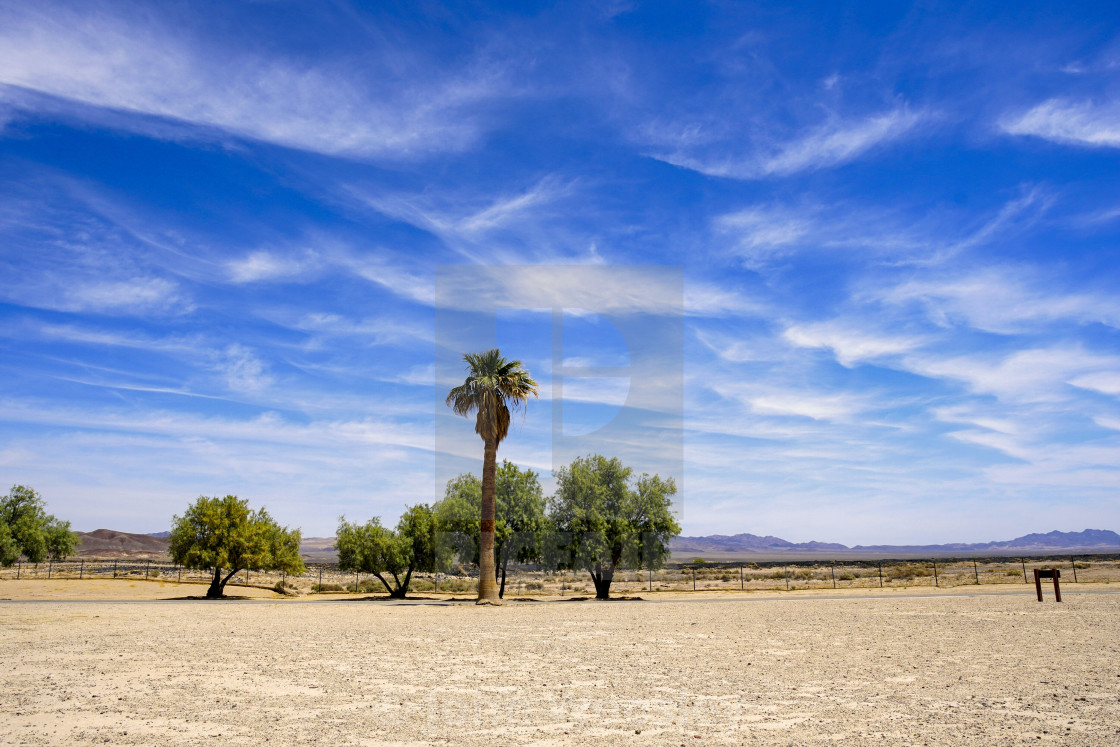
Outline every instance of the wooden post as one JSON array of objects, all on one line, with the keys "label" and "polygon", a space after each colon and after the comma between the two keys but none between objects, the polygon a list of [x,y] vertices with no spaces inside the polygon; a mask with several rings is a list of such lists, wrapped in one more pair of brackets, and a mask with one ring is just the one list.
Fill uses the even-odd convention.
[{"label": "wooden post", "polygon": [[114,558],[113,571],[113,577],[116,578],[117,576],[117,565],[118,561]]},{"label": "wooden post", "polygon": [[79,578],[80,580],[84,578],[84,559],[82,559],[80,565],[80,569]]},{"label": "wooden post", "polygon": [[17,560],[17,580],[19,580],[21,572],[21,560]]},{"label": "wooden post", "polygon": [[1077,568],[1075,558],[1071,556],[1071,564],[1073,571],[1073,575],[1074,583],[1078,583],[1077,576],[1077,572],[1076,574]]},{"label": "wooden post", "polygon": [[319,588],[318,590],[321,594],[322,590],[322,572],[323,574],[322,566],[320,566],[319,571]]},{"label": "wooden post", "polygon": [[837,585],[835,571],[835,562],[833,560],[831,570],[832,580],[834,589],[836,589]]},{"label": "wooden post", "polygon": [[649,591],[652,592],[652,565],[649,569]]},{"label": "wooden post", "polygon": [[933,569],[935,580],[935,587],[939,586],[939,582],[937,570],[936,559],[933,559]]},{"label": "wooden post", "polygon": [[48,570],[48,581],[51,577],[51,576],[53,565],[53,559],[49,559]]},{"label": "wooden post", "polygon": [[1043,602],[1041,582],[1042,578],[1052,578],[1053,580],[1056,602],[1062,602],[1061,597],[1059,581],[1060,575],[1060,570],[1056,568],[1048,569],[1041,569],[1035,568],[1034,574],[1037,598],[1039,602]]},{"label": "wooden post", "polygon": [[177,583],[181,583],[181,579],[182,567],[181,565],[177,567],[178,575]]},{"label": "wooden post", "polygon": [[148,580],[150,567],[150,559],[146,561],[145,574],[145,580]]},{"label": "wooden post", "polygon": [[786,589],[789,590],[789,577],[788,566],[784,566]]},{"label": "wooden post", "polygon": [[695,592],[696,588],[696,570],[694,567],[692,570],[693,589]]},{"label": "wooden post", "polygon": [[744,579],[744,570],[742,565],[741,564],[740,570],[741,590],[745,590]]},{"label": "wooden post", "polygon": [[882,567],[882,563],[881,559],[878,563],[878,571],[880,583],[881,589],[884,584],[883,580]]},{"label": "wooden post", "polygon": [[974,557],[974,570],[975,580],[977,585],[980,585],[980,583],[978,575],[978,567],[976,559]]},{"label": "wooden post", "polygon": [[1023,575],[1025,584],[1029,584],[1029,582],[1025,566],[1025,559],[1021,558],[1021,562]]}]

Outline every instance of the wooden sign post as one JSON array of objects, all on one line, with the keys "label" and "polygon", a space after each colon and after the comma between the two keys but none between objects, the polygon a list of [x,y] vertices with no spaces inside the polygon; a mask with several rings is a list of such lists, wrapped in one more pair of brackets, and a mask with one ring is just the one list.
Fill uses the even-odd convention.
[{"label": "wooden sign post", "polygon": [[1045,578],[1052,578],[1053,582],[1056,601],[1062,602],[1059,582],[1060,574],[1060,570],[1055,568],[1049,569],[1040,569],[1036,568],[1034,571],[1034,576],[1036,588],[1037,598],[1039,602],[1043,601],[1042,585],[1041,580]]}]

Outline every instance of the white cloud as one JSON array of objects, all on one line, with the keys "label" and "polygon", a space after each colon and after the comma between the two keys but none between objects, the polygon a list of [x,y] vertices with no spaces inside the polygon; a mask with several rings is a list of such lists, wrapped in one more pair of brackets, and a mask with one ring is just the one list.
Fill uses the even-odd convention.
[{"label": "white cloud", "polygon": [[1120,147],[1120,105],[1114,103],[1077,102],[1061,99],[1050,99],[1017,116],[1006,116],[999,123],[1000,128],[1007,134],[1033,136],[1061,143],[1098,147]]},{"label": "white cloud", "polygon": [[296,278],[304,276],[319,265],[316,256],[310,252],[306,252],[300,257],[279,254],[259,249],[240,259],[231,260],[227,265],[232,281],[236,283],[247,283]]},{"label": "white cloud", "polygon": [[799,347],[831,349],[839,362],[849,368],[862,362],[905,353],[921,345],[921,339],[914,337],[904,337],[880,334],[853,327],[849,322],[832,321],[812,324],[792,325],[782,334],[789,342]]},{"label": "white cloud", "polygon": [[[411,69],[391,50],[378,50],[388,58],[378,65],[373,55],[314,66],[300,65],[290,60],[210,47],[193,38],[189,27],[176,28],[138,16],[127,19],[54,7],[38,12],[28,6],[3,13],[0,35],[0,86],[19,87],[0,92],[8,101],[25,108],[60,107],[58,100],[115,111],[152,116],[306,150],[359,157],[404,158],[465,149],[482,130],[475,107],[505,93],[498,74],[486,69],[460,69],[448,74],[432,69]],[[161,135],[158,123],[120,121],[123,126],[149,128],[149,134]],[[28,91],[57,98],[54,103],[26,95]]]},{"label": "white cloud", "polygon": [[853,160],[876,147],[896,141],[908,135],[920,124],[928,119],[928,115],[913,112],[903,106],[882,113],[854,120],[835,120],[814,128],[798,138],[783,143],[764,152],[756,152],[746,155],[693,155],[684,149],[671,153],[654,155],[660,160],[712,176],[746,179],[757,179],[769,176],[781,176],[836,166]]},{"label": "white cloud", "polygon": [[1051,346],[1053,347],[1024,349],[1002,357],[983,353],[947,358],[936,358],[927,354],[905,356],[901,362],[902,369],[933,378],[941,378],[963,382],[972,392],[993,395],[1005,402],[1060,402],[1071,398],[1066,383],[1085,375],[1120,369],[1120,357],[1099,355],[1075,346]]},{"label": "white cloud", "polygon": [[837,165],[854,159],[872,148],[901,138],[922,121],[923,117],[904,108],[900,108],[861,120],[831,123],[814,130],[802,138],[786,144],[778,152],[763,163],[761,169],[764,174],[785,174]]},{"label": "white cloud", "polygon": [[1120,370],[1110,370],[1087,374],[1075,377],[1068,382],[1076,387],[1114,396],[1120,397]]},{"label": "white cloud", "polygon": [[66,287],[63,298],[57,299],[51,307],[72,311],[89,311],[108,314],[134,313],[148,311],[173,311],[182,313],[191,310],[191,306],[182,296],[176,283],[166,279],[138,277],[119,281],[90,282]]},{"label": "white cloud", "polygon": [[798,416],[811,418],[815,420],[844,421],[851,419],[862,407],[853,396],[840,394],[836,395],[824,395],[808,393],[796,394],[771,394],[751,398],[747,401],[754,412],[765,415]]},{"label": "white cloud", "polygon": [[228,388],[233,391],[247,393],[257,393],[271,385],[271,378],[266,372],[266,367],[254,351],[240,344],[233,344],[226,347],[222,353],[216,367],[224,374]]},{"label": "white cloud", "polygon": [[1081,292],[1064,293],[1022,266],[986,267],[966,275],[939,276],[935,275],[907,281],[885,290],[876,289],[865,295],[876,295],[887,304],[900,304],[917,301],[925,306],[931,319],[939,325],[946,326],[963,323],[980,330],[1008,334],[1020,332],[1048,322],[1099,323],[1120,327],[1120,302],[1112,296]]}]

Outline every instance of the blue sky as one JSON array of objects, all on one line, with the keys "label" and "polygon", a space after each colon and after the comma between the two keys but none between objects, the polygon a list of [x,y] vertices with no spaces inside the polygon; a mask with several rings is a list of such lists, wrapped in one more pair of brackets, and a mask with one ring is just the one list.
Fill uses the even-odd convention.
[{"label": "blue sky", "polygon": [[[455,376],[436,362],[461,352],[437,333],[437,316],[462,312],[435,287],[445,271],[487,271],[508,296],[497,316],[496,342],[546,385],[499,453],[550,478],[553,465],[552,309],[564,307],[564,366],[630,366],[637,344],[665,354],[665,378],[611,378],[563,386],[571,432],[590,433],[620,412],[636,411],[616,449],[637,467],[677,478],[686,534],[751,533],[855,543],[979,541],[1053,529],[1120,528],[1120,17],[1109,4],[899,3],[569,3],[550,5],[314,2],[51,3],[0,2],[0,480],[33,485],[75,528],[159,531],[198,494],[238,493],[309,535],[331,534],[339,515],[395,521],[403,505],[435,498],[443,469],[482,455],[469,423],[449,419],[440,402]],[[680,333],[625,341],[609,317],[586,309],[604,298],[617,318],[676,318]],[[635,265],[677,267],[683,283],[629,282]],[[578,284],[552,266],[599,268]]]}]

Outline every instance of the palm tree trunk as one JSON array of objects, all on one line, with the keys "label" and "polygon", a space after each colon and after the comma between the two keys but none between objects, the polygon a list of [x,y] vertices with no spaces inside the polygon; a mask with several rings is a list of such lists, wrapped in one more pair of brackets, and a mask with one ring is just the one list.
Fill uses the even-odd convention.
[{"label": "palm tree trunk", "polygon": [[482,603],[500,603],[497,584],[494,551],[495,547],[496,479],[496,461],[497,443],[492,440],[485,440],[482,484],[479,552],[479,581],[477,602]]}]

